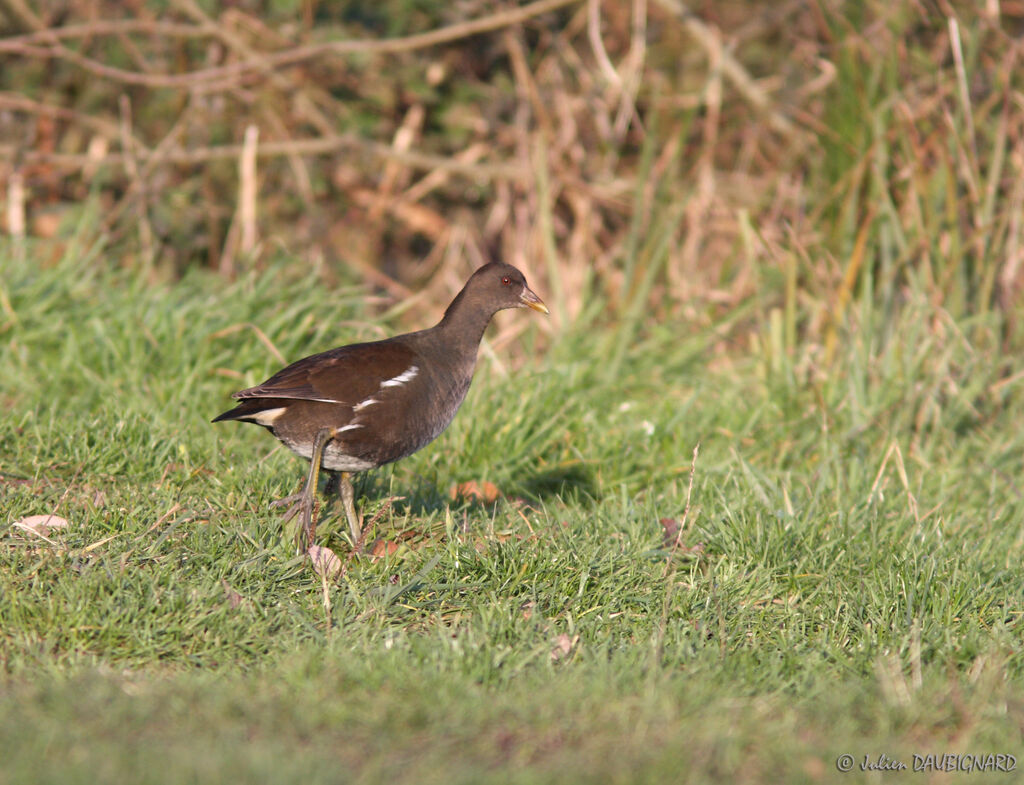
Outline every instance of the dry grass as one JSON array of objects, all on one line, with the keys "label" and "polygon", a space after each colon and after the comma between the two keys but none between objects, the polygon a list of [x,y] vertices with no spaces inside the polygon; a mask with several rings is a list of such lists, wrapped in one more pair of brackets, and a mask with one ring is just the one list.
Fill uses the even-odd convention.
[{"label": "dry grass", "polygon": [[266,2],[254,11],[231,6],[209,16],[190,0],[175,0],[164,14],[144,7],[135,19],[119,19],[115,4],[79,1],[7,6],[23,32],[0,40],[2,69],[0,175],[7,196],[6,225],[11,234],[60,238],[87,197],[100,200],[107,261],[164,274],[203,264],[228,276],[287,252],[320,271],[325,282],[364,280],[393,303],[410,298],[410,321],[421,323],[452,295],[471,268],[498,254],[524,269],[553,303],[552,331],[587,316],[590,301],[633,335],[652,319],[704,326],[743,305],[753,306],[720,349],[747,347],[746,332],[768,362],[787,356],[807,371],[834,359],[836,333],[858,325],[854,300],[865,295],[897,310],[913,290],[957,316],[1000,308],[1008,317],[1002,341],[1019,335],[1011,307],[1021,288],[1024,116],[1014,31],[1024,18],[1017,4],[919,6],[873,2],[852,6],[832,0],[767,5],[728,1],[690,12],[679,0],[612,2],[559,0],[502,8],[469,0],[453,11],[413,9],[396,0],[374,14],[307,1],[298,16]]}]

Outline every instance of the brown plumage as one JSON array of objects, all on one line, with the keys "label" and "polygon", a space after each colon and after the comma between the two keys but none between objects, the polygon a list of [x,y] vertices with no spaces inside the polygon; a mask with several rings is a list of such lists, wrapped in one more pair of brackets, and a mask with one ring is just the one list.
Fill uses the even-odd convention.
[{"label": "brown plumage", "polygon": [[354,544],[362,531],[353,506],[350,473],[374,468],[406,457],[434,440],[451,422],[470,386],[480,340],[494,313],[505,308],[526,307],[548,313],[542,301],[529,289],[521,272],[508,264],[491,263],[476,271],[434,327],[380,341],[348,345],[307,357],[285,367],[260,385],[233,394],[241,403],[212,421],[239,420],[263,425],[295,453],[312,461],[304,490],[288,500],[297,500],[307,547],[312,541],[312,511],[317,477],[321,467],[341,474],[341,492]]}]

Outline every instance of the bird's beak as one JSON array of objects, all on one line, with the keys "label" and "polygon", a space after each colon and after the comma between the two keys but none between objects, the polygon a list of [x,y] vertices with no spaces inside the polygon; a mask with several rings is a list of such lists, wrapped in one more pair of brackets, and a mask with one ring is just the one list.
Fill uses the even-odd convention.
[{"label": "bird's beak", "polygon": [[527,307],[545,314],[549,313],[548,309],[540,298],[531,290],[525,285],[520,295],[520,301],[523,307]]}]

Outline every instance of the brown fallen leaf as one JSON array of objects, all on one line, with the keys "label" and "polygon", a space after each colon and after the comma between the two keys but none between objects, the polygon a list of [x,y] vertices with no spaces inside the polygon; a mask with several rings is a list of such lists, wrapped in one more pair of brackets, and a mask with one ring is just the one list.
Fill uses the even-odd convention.
[{"label": "brown fallen leaf", "polygon": [[377,539],[372,544],[370,550],[371,560],[378,560],[394,553],[398,550],[399,546],[397,542],[381,539]]},{"label": "brown fallen leaf", "polygon": [[469,481],[452,486],[449,490],[449,496],[452,501],[462,500],[467,501],[478,501],[488,504],[494,504],[502,494],[495,484],[488,481],[480,483]]},{"label": "brown fallen leaf", "polygon": [[60,529],[65,529],[69,527],[69,522],[65,519],[59,516],[52,514],[45,515],[30,515],[15,522],[11,525],[22,530],[42,537],[46,537],[55,530]]},{"label": "brown fallen leaf", "polygon": [[570,637],[567,633],[562,633],[555,639],[555,645],[550,654],[552,661],[557,661],[565,657],[571,653],[579,640],[579,634]]},{"label": "brown fallen leaf", "polygon": [[236,609],[245,602],[245,598],[230,585],[226,580],[222,579],[221,584],[231,609]]},{"label": "brown fallen leaf", "polygon": [[310,558],[312,562],[314,571],[320,577],[332,578],[341,572],[342,568],[342,563],[340,559],[331,549],[322,546],[312,545],[307,550],[307,554]]},{"label": "brown fallen leaf", "polygon": [[705,544],[702,542],[698,542],[691,546],[680,545],[677,549],[677,551],[680,555],[698,557],[704,553],[705,549]]},{"label": "brown fallen leaf", "polygon": [[666,548],[671,548],[675,546],[677,538],[679,534],[680,523],[678,519],[672,518],[661,518],[659,521],[663,529],[663,546]]},{"label": "brown fallen leaf", "polygon": [[680,534],[680,529],[681,523],[678,519],[670,518],[661,518],[659,521],[663,529],[663,547],[680,555],[698,556],[702,554],[705,548],[704,543],[699,542],[691,546],[684,545],[681,541]]}]

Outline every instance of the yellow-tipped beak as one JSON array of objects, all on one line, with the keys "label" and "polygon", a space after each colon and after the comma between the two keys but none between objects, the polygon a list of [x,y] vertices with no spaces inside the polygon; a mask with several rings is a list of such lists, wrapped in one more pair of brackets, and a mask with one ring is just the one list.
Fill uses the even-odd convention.
[{"label": "yellow-tipped beak", "polygon": [[520,295],[520,300],[523,306],[527,307],[545,314],[549,314],[549,310],[540,298],[529,288],[524,286],[523,290]]}]

